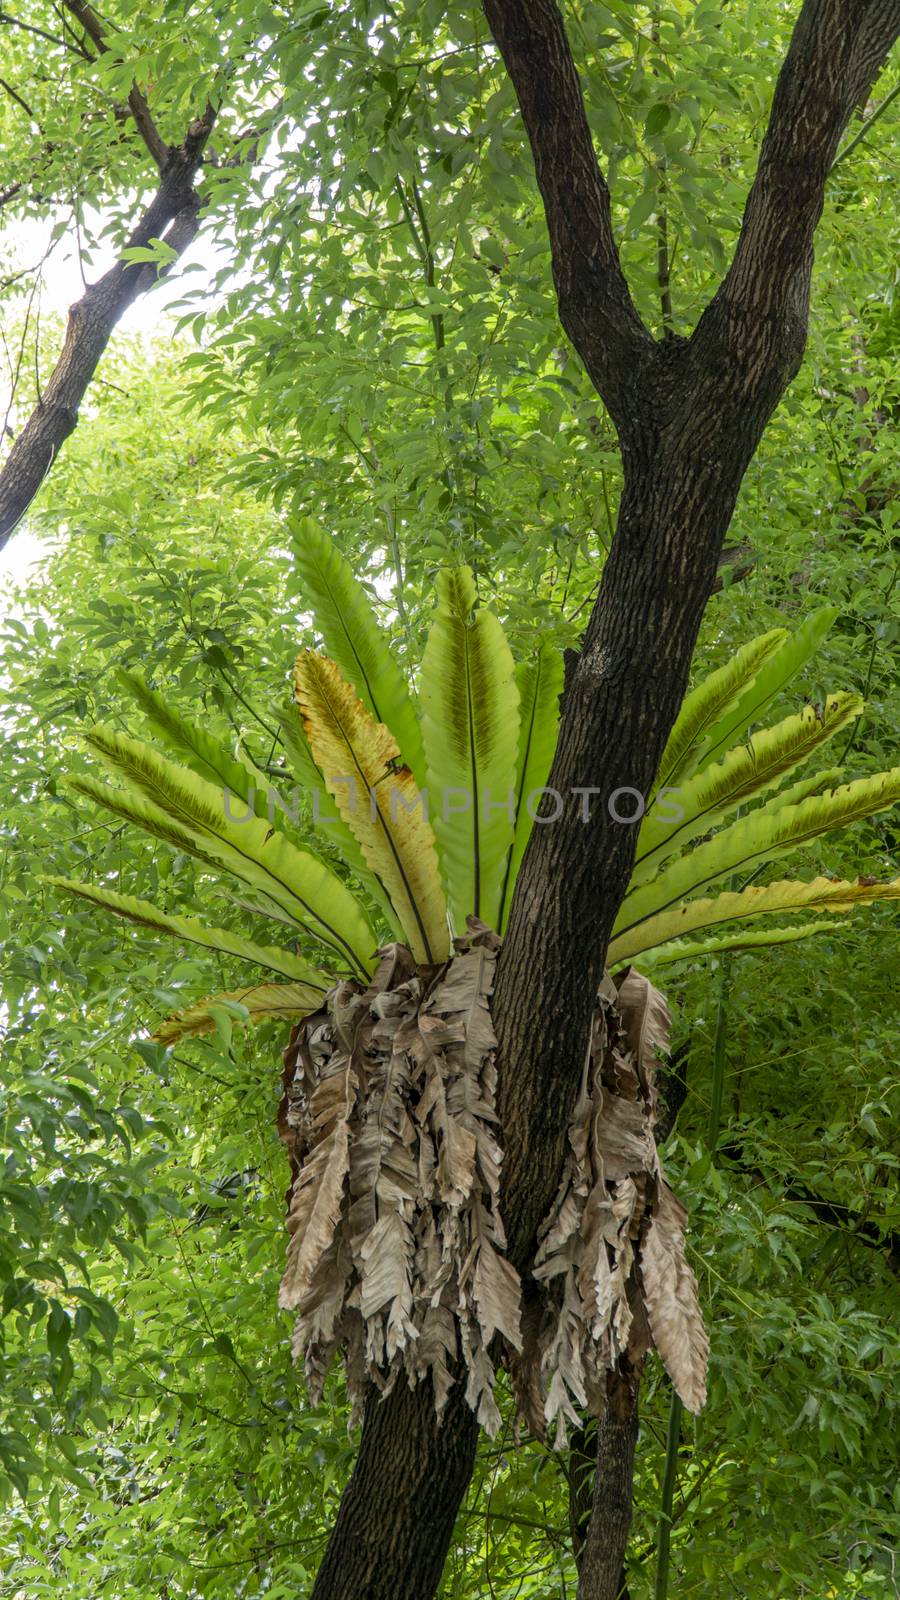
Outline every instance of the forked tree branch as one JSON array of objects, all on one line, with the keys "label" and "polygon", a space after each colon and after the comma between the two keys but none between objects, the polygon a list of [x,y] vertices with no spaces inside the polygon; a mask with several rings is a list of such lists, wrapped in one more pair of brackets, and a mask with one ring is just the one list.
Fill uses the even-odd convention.
[{"label": "forked tree branch", "polygon": [[[562,319],[617,426],[623,449],[624,482],[618,522],[580,654],[567,680],[556,757],[548,782],[560,794],[650,793],[658,762],[685,688],[695,643],[742,478],[776,406],[799,366],[806,341],[813,236],[837,142],[900,30],[900,0],[805,0],[779,79],[733,265],[690,338],[653,341],[637,317],[622,273],[610,224],[609,193],[598,170],[576,70],[554,0],[484,0],[484,7],[517,90],[547,214]],[[553,826],[534,829],[518,879],[495,990],[500,1046],[500,1110],[506,1138],[504,1206],[513,1260],[527,1267],[539,1223],[552,1199],[604,952],[631,875],[636,830],[618,823],[599,798],[588,822],[570,810]],[[536,1068],[534,1039],[543,1041]]]},{"label": "forked tree branch", "polygon": [[[658,376],[647,353],[653,342],[635,308],[621,266],[610,218],[610,195],[595,152],[579,79],[556,0],[484,0],[484,10],[516,91],[545,207],[561,321],[622,434],[633,414],[637,387],[649,400]],[[791,314],[805,325],[814,232],[822,211],[825,182],[842,134],[856,106],[864,99],[900,30],[900,0],[805,0],[778,81],[756,176],[750,192],[735,258],[713,304],[726,300],[733,316]]]},{"label": "forked tree branch", "polygon": [[[146,147],[161,174],[164,170],[172,151],[158,131],[146,99],[134,81],[128,96],[128,106],[135,124]],[[106,41],[103,25],[97,15],[85,0],[63,0],[66,9],[78,22],[92,42],[99,55],[107,54],[110,48]]]},{"label": "forked tree branch", "polygon": [[[152,264],[133,263],[120,259],[103,277],[89,287],[79,301],[71,307],[62,351],[38,402],[14,442],[0,472],[0,546],[1,550],[31,503],[61,447],[77,423],[79,406],[115,327],[126,309],[158,280],[161,271]],[[215,120],[216,110],[209,103],[203,115],[192,123],[182,144],[171,151],[157,191],[127,239],[126,250],[143,247],[159,237],[179,257],[196,235],[201,199],[195,185],[203,154]]]}]

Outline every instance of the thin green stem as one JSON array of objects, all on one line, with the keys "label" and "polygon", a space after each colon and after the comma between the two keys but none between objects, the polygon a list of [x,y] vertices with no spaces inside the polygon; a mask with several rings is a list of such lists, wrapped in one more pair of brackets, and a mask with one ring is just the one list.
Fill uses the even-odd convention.
[{"label": "thin green stem", "polygon": [[[872,633],[872,640],[863,692],[863,701],[867,702],[870,691],[879,640],[877,628],[873,626]],[[863,709],[855,720],[850,730],[846,744],[839,759],[839,764],[843,765],[855,743],[865,716],[865,704]],[[900,566],[893,575],[884,597],[884,606],[887,607],[900,576]]]},{"label": "thin green stem", "polygon": [[[673,1392],[670,1407],[657,1541],[657,1558],[654,1600],[667,1600],[670,1568],[670,1549],[675,1485],[677,1481],[683,1407],[678,1395]],[[727,1039],[729,1004],[732,984],[731,957],[727,953],[723,958],[719,985],[713,1050],[712,1079],[706,1138],[706,1143],[711,1159],[715,1154],[720,1132],[727,1059]],[[736,880],[732,880],[731,888],[737,887]]]},{"label": "thin green stem", "polygon": [[726,953],[722,959],[713,1053],[713,1069],[706,1143],[711,1157],[715,1154],[720,1130],[726,1067],[726,1048],[728,1017],[728,1008],[732,979],[731,956]]},{"label": "thin green stem", "polygon": [[654,1600],[667,1600],[670,1559],[670,1544],[675,1485],[677,1478],[683,1408],[679,1397],[673,1393],[670,1408],[667,1433],[666,1451],[657,1542],[657,1561],[654,1591]]},{"label": "thin green stem", "polygon": [[831,169],[832,174],[841,165],[866,138],[874,124],[878,121],[900,93],[900,82],[885,96],[883,101],[876,108],[844,150],[836,157]]}]

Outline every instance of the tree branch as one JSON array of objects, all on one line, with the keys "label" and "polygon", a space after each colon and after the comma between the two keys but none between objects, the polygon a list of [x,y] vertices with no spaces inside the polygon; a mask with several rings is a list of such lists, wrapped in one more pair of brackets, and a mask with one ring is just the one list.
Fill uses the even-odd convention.
[{"label": "tree branch", "polygon": [[[171,154],[171,149],[158,132],[147,102],[134,81],[128,96],[128,105],[136,126],[147,149],[159,171],[163,173]],[[85,0],[62,0],[65,7],[84,29],[99,54],[107,54],[109,50],[100,19]]]},{"label": "tree branch", "polygon": [[747,202],[737,249],[720,293],[743,317],[752,311],[758,318],[798,311],[805,317],[812,263],[812,238],[822,212],[826,179],[853,109],[867,93],[900,30],[900,0],[805,0],[777,84],[756,175]]},{"label": "tree branch", "polygon": [[499,1049],[499,1106],[504,1133],[503,1204],[512,1260],[527,1271],[538,1226],[552,1203],[608,939],[628,884],[637,833],[606,807],[615,792],[649,796],[661,753],[686,687],[693,651],[741,481],[769,420],[801,361],[806,337],[813,230],[821,212],[825,181],[840,135],[900,26],[900,0],[806,0],[781,74],[734,265],[690,338],[653,341],[639,322],[621,272],[610,225],[608,192],[597,168],[578,81],[560,16],[551,0],[483,0],[521,101],[552,236],[561,318],[619,430],[625,474],[618,523],[581,650],[568,677],[550,788],[565,798],[563,814],[550,826],[534,829],[516,885],[494,996]]},{"label": "tree branch", "polygon": [[[119,261],[71,307],[63,348],[39,402],[17,436],[0,473],[0,550],[30,505],[59,450],[77,423],[78,409],[117,322],[134,300],[153,286],[161,274],[154,265]],[[217,114],[209,103],[202,117],[192,123],[183,143],[172,151],[155,194],[127,240],[126,249],[146,246],[158,237],[180,256],[196,235],[201,200],[195,186],[204,150]]]},{"label": "tree branch", "polygon": [[598,163],[587,118],[581,88],[560,13],[553,0],[484,0],[484,10],[516,91],[534,158],[537,180],[544,203],[561,321],[618,427],[624,423],[647,374],[654,343],[634,306],[621,266],[611,224],[609,191]]},{"label": "tree branch", "polygon": [[41,131],[39,122],[32,108],[16,90],[4,78],[0,77],[0,86],[38,128]]},{"label": "tree branch", "polygon": [[49,32],[37,26],[27,23],[4,11],[0,11],[0,25],[11,26],[51,43],[57,44],[70,53],[79,55],[83,59],[91,60],[87,51],[75,44],[70,43],[67,39]]},{"label": "tree branch", "polygon": [[596,1463],[589,1513],[578,1561],[578,1600],[628,1600],[625,1557],[632,1515],[634,1461],[639,1425],[640,1368],[633,1368],[626,1355],[608,1375],[606,1404],[596,1424],[595,1457]]}]

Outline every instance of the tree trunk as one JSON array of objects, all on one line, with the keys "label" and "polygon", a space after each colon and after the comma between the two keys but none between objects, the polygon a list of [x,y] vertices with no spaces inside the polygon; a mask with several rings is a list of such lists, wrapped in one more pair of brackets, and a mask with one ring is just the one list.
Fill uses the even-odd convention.
[{"label": "tree trunk", "polygon": [[[806,340],[814,231],[824,204],[825,180],[853,108],[867,92],[900,29],[900,0],[805,0],[778,83],[733,263],[691,337],[654,342],[632,302],[611,228],[609,191],[599,168],[563,20],[554,0],[484,0],[484,10],[517,94],[547,219],[561,320],[618,429],[625,474],[619,517],[594,610],[564,693],[557,752],[548,784],[561,798],[553,825],[535,826],[516,885],[492,1003],[498,1041],[498,1101],[504,1150],[502,1205],[511,1259],[526,1278],[538,1230],[555,1194],[609,936],[627,889],[638,828],[620,820],[650,789],[688,680],[691,658],[741,481],[770,417],[799,366]],[[426,1600],[434,1593],[473,1457],[475,1434],[460,1397],[438,1432],[422,1393],[408,1398],[400,1386],[385,1408],[369,1402],[360,1453],[314,1593],[314,1600]],[[595,1494],[582,1563],[581,1600],[620,1595],[637,1419],[637,1392],[619,1395],[598,1428],[605,1489]]]},{"label": "tree trunk", "polygon": [[441,1424],[437,1425],[430,1381],[420,1383],[413,1391],[402,1376],[385,1400],[371,1390],[366,1406],[361,1446],[348,1488],[342,1498],[336,1522],[310,1600],[431,1600],[439,1584],[458,1509],[472,1473],[479,1429],[459,1383],[450,1392]]},{"label": "tree trunk", "polygon": [[579,1562],[578,1600],[628,1600],[625,1555],[632,1514],[632,1483],[639,1424],[638,1400],[640,1379],[637,1373],[618,1371],[611,1375],[608,1385],[608,1404],[597,1425],[596,1471],[592,1507]]}]

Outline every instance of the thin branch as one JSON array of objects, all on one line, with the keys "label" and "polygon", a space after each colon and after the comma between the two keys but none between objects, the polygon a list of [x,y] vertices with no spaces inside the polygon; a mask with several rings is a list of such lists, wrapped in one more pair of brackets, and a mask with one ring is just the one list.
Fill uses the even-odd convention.
[{"label": "thin branch", "polygon": [[674,336],[673,317],[673,306],[670,282],[670,266],[668,236],[668,219],[665,207],[665,184],[661,176],[659,192],[661,204],[656,217],[657,243],[657,274],[660,303],[662,334],[664,339],[670,339]]},{"label": "thin branch", "polygon": [[[666,158],[664,153],[657,164],[657,206],[656,221],[657,243],[657,277],[660,301],[662,337],[667,340],[674,334],[672,298],[670,284],[670,263],[668,233],[668,216],[666,202]],[[655,10],[651,27],[651,41],[658,52],[660,43],[658,10]],[[658,68],[654,66],[652,75],[658,78]]]},{"label": "thin branch", "polygon": [[0,86],[19,106],[40,131],[43,132],[36,116],[32,108],[16,90],[4,79],[0,77]]},{"label": "thin branch", "polygon": [[864,122],[861,128],[836,158],[831,169],[832,173],[845,161],[866,138],[874,125],[900,94],[900,81],[898,83]]},{"label": "thin branch", "polygon": [[[880,640],[877,628],[872,626],[872,638],[865,681],[863,689],[863,709],[852,724],[846,743],[839,758],[839,765],[843,766],[855,744],[864,718],[873,676],[878,647]],[[886,614],[895,587],[900,579],[900,566],[893,573],[883,599],[883,604]]]},{"label": "thin branch", "polygon": [[244,164],[252,166],[258,159],[260,143],[270,131],[275,120],[283,110],[285,97],[279,96],[255,123],[248,125],[232,138],[227,156],[218,157],[210,153],[208,157],[209,164],[214,167],[232,168]]},{"label": "thin branch", "polygon": [[[425,281],[428,288],[435,288],[435,266],[430,234],[418,184],[412,179],[415,210],[410,205],[402,180],[398,176],[395,181],[395,187],[416,252],[423,264]],[[443,314],[433,311],[430,318],[435,348],[438,353],[444,348],[445,334]]]},{"label": "thin branch", "polygon": [[[425,279],[428,287],[432,289],[435,287],[435,262],[430,232],[418,182],[413,177],[412,188],[416,212],[419,222],[424,252]],[[436,350],[440,351],[444,346],[445,340],[444,321],[442,313],[435,313],[431,319]]]},{"label": "thin branch", "polygon": [[77,54],[83,59],[90,61],[92,57],[84,48],[70,42],[63,37],[51,33],[37,26],[24,22],[4,11],[0,11],[0,24],[14,27],[62,47],[70,53]]},{"label": "thin branch", "polygon": [[[115,327],[125,310],[169,269],[120,259],[100,280],[93,284],[70,310],[64,345],[40,401],[19,433],[0,472],[0,549],[26,512],[63,443],[76,426],[80,404]],[[191,123],[183,143],[174,150],[157,190],[127,239],[126,250],[145,247],[159,238],[179,257],[197,234],[200,197],[195,186],[203,154],[217,114],[209,103],[201,117]]]}]

